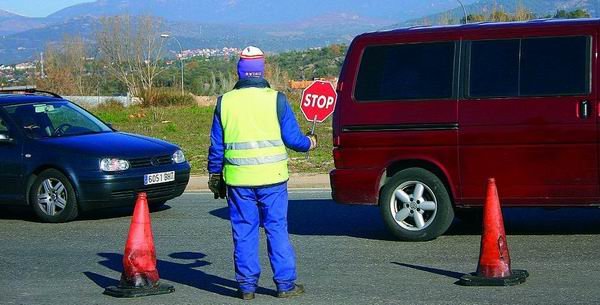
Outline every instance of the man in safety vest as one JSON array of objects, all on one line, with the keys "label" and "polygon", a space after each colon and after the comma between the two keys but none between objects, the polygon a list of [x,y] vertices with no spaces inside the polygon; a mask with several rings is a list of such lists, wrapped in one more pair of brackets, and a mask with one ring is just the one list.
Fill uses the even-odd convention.
[{"label": "man in safety vest", "polygon": [[233,235],[235,272],[241,298],[247,300],[253,299],[261,271],[259,259],[259,224],[263,225],[266,233],[270,263],[274,274],[273,279],[277,287],[277,297],[285,298],[299,295],[304,292],[304,287],[296,283],[295,253],[289,239],[287,221],[288,203],[287,182],[289,177],[287,164],[288,158],[286,147],[302,153],[317,147],[317,137],[312,135],[305,136],[301,131],[285,95],[270,88],[269,84],[264,78],[264,54],[260,49],[251,46],[243,49],[238,65],[239,80],[233,90],[218,98],[211,133],[211,144],[208,157],[209,187],[216,197],[225,198],[225,184]]}]

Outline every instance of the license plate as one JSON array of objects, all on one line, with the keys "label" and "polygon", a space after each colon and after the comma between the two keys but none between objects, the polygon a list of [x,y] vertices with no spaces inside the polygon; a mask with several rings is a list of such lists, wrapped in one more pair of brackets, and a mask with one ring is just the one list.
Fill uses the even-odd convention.
[{"label": "license plate", "polygon": [[146,174],[144,177],[144,185],[160,184],[161,183],[171,182],[175,180],[175,174],[174,170],[169,172],[156,173],[150,174]]}]

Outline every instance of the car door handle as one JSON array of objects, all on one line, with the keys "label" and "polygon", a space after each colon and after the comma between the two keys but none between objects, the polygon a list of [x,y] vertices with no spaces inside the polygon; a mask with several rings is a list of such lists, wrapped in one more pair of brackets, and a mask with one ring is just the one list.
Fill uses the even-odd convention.
[{"label": "car door handle", "polygon": [[591,109],[589,101],[585,100],[584,100],[579,103],[579,118],[581,119],[585,119],[589,118],[591,113]]}]

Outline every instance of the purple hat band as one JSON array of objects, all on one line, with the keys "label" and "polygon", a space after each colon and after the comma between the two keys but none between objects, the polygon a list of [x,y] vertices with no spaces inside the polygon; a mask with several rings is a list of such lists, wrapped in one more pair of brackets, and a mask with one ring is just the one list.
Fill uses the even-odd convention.
[{"label": "purple hat band", "polygon": [[252,58],[240,58],[237,69],[238,73],[239,79],[252,78],[262,78],[264,73],[265,64],[264,57],[260,57]]}]

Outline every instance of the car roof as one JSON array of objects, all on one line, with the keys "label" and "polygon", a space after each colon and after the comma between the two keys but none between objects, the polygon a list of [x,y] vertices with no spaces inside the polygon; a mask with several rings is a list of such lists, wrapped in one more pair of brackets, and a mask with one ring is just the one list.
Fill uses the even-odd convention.
[{"label": "car roof", "polygon": [[32,103],[42,103],[62,101],[66,101],[65,99],[49,96],[30,94],[0,94],[0,106],[7,105],[17,104]]},{"label": "car roof", "polygon": [[527,21],[505,22],[480,22],[464,24],[433,26],[415,26],[379,31],[366,33],[358,36],[361,37],[366,37],[382,35],[407,34],[410,33],[427,33],[453,31],[474,30],[501,29],[511,29],[537,27],[570,26],[600,25],[600,18],[563,19],[549,19],[536,19]]}]

